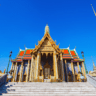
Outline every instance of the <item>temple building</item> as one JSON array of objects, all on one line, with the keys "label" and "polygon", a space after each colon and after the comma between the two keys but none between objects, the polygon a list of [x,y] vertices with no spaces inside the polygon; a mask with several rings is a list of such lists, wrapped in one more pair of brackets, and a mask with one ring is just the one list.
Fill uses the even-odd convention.
[{"label": "temple building", "polygon": [[14,82],[64,82],[62,81],[69,82],[79,82],[80,80],[81,73],[80,75],[80,73],[81,71],[84,77],[85,82],[86,80],[86,74],[84,64],[84,60],[79,58],[78,53],[77,55],[76,49],[70,50],[70,47],[66,48],[59,49],[59,45],[56,45],[56,42],[51,38],[49,30],[49,26],[47,24],[45,27],[45,32],[43,38],[39,41],[37,46],[36,44],[34,49],[29,49],[25,47],[25,50],[22,50],[20,49],[18,54],[16,58],[12,60],[11,59],[12,65],[11,70],[15,70],[14,71],[12,74],[13,77],[11,81]]}]

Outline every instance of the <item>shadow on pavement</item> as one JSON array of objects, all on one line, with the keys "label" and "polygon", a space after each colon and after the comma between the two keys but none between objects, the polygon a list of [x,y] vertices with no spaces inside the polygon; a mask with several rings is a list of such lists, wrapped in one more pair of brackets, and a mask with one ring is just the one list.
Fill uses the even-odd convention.
[{"label": "shadow on pavement", "polygon": [[9,88],[13,86],[14,85],[7,85],[8,83],[7,81],[6,83],[0,86],[0,96],[4,94],[7,94],[9,90],[9,93],[11,91],[15,91],[15,89],[7,89]]}]

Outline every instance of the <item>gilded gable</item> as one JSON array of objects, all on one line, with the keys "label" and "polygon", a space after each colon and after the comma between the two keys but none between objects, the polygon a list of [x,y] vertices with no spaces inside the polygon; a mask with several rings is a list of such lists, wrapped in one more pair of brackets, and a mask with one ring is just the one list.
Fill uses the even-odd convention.
[{"label": "gilded gable", "polygon": [[54,51],[54,49],[51,44],[49,40],[46,38],[40,48],[39,51]]}]

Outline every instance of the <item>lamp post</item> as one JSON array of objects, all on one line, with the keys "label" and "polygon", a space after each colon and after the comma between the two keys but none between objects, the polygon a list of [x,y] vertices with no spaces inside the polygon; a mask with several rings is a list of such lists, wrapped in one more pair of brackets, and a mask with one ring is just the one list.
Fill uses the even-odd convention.
[{"label": "lamp post", "polygon": [[8,70],[11,58],[12,52],[13,51],[10,51],[9,60],[6,72],[8,75]]},{"label": "lamp post", "polygon": [[83,50],[81,53],[84,61],[85,71],[86,69],[86,74],[88,74],[88,73],[85,62],[84,54]]}]

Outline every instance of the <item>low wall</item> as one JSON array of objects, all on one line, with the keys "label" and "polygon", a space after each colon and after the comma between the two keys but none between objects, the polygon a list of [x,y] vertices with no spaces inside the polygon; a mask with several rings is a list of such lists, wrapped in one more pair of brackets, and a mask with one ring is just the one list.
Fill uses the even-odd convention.
[{"label": "low wall", "polygon": [[96,79],[88,74],[85,76],[87,77],[87,81],[92,85],[95,87],[96,87]]},{"label": "low wall", "polygon": [[5,83],[6,83],[7,78],[7,74],[4,74],[4,75],[0,77],[0,86]]}]

